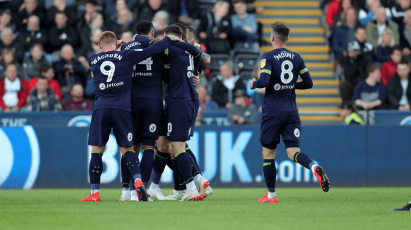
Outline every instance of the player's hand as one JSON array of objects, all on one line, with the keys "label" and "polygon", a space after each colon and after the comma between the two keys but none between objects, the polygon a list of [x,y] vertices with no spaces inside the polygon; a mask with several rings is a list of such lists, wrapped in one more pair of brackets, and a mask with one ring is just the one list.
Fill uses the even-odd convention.
[{"label": "player's hand", "polygon": [[249,88],[251,89],[255,89],[255,86],[254,88],[253,84],[256,80],[254,77],[253,79],[249,81]]},{"label": "player's hand", "polygon": [[155,38],[149,38],[150,41],[149,44],[152,44],[157,42],[162,40],[161,39]]},{"label": "player's hand", "polygon": [[126,42],[122,40],[117,40],[117,45],[116,49],[122,48],[120,47],[125,44],[126,44]]},{"label": "player's hand", "polygon": [[94,75],[92,71],[91,70],[91,75],[93,79],[94,77]]},{"label": "player's hand", "polygon": [[185,42],[183,40],[176,36],[172,35],[167,35],[172,37],[172,41],[175,42]]},{"label": "player's hand", "polygon": [[196,85],[200,83],[200,74],[198,71],[196,76],[195,74],[193,77],[193,84]]}]

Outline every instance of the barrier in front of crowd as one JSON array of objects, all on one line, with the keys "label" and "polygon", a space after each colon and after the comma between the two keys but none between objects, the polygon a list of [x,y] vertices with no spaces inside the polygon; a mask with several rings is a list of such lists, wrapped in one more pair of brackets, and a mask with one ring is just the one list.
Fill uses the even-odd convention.
[{"label": "barrier in front of crowd", "polygon": [[[411,160],[411,126],[303,126],[301,134],[301,144],[302,152],[309,154],[311,158],[323,166],[331,181],[331,187],[338,186],[411,186],[410,164]],[[66,128],[24,126],[22,127],[0,127],[0,189],[59,188],[89,188],[88,167],[91,148],[87,145],[88,127]],[[264,187],[262,149],[259,140],[259,126],[202,126],[196,128],[195,135],[190,141],[189,146],[197,156],[203,175],[210,180],[212,187]],[[312,187],[319,185],[311,172],[288,159],[282,143],[278,145],[276,157],[277,175],[277,187]],[[103,156],[104,170],[102,176],[102,188],[121,188],[120,173],[120,153],[116,143],[115,137],[111,135]],[[161,187],[172,187],[172,175],[170,170],[166,169],[161,180]],[[89,122],[85,119],[77,122]]]}]

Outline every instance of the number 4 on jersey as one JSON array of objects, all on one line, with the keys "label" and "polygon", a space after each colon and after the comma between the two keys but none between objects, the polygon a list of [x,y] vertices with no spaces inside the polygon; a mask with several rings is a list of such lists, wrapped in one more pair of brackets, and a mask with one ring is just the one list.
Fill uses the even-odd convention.
[{"label": "number 4 on jersey", "polygon": [[138,63],[138,64],[142,65],[146,65],[146,70],[152,70],[151,66],[153,65],[153,61],[151,57],[150,57],[146,59],[145,60]]}]

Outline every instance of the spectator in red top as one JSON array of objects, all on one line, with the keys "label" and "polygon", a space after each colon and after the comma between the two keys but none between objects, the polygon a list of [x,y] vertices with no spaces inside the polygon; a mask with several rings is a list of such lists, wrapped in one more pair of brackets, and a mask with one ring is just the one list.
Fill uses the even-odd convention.
[{"label": "spectator in red top", "polygon": [[92,103],[88,100],[84,99],[84,93],[83,86],[80,84],[74,84],[71,90],[72,99],[68,100],[64,103],[64,110],[77,111],[92,111],[93,107]]},{"label": "spectator in red top", "polygon": [[329,2],[328,5],[327,12],[326,10],[325,17],[326,21],[330,29],[331,28],[332,28],[333,23],[339,9],[341,0],[333,0]]},{"label": "spectator in red top", "polygon": [[[54,80],[54,68],[46,63],[42,63],[39,67],[39,73],[40,77],[45,77],[48,81],[48,87],[52,89],[58,98],[58,99],[61,103],[62,98],[62,94],[60,86],[56,80]],[[28,81],[28,89],[29,93],[33,88],[36,88],[38,78],[34,77]]]},{"label": "spectator in red top", "polygon": [[27,98],[28,94],[27,83],[24,79],[17,78],[18,72],[16,66],[10,63],[6,68],[4,82],[1,78],[0,87],[0,108],[5,112],[15,112],[19,111],[21,107],[25,105]]},{"label": "spectator in red top", "polygon": [[390,79],[394,77],[396,73],[397,69],[397,64],[401,61],[402,57],[401,47],[396,46],[392,48],[390,52],[390,56],[391,60],[388,61],[383,63],[381,66],[381,82],[382,82],[387,86]]}]

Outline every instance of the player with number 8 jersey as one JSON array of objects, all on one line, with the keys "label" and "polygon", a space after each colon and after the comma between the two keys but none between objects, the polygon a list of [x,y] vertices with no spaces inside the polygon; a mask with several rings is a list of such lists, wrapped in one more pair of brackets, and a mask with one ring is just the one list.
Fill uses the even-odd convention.
[{"label": "player with number 8 jersey", "polygon": [[[280,141],[280,135],[285,145],[288,156],[291,160],[311,170],[316,176],[323,191],[328,192],[330,183],[321,166],[314,163],[307,154],[300,152],[300,145],[299,140],[301,133],[301,124],[297,106],[295,90],[298,89],[302,90],[312,88],[313,84],[312,80],[303,60],[299,54],[291,51],[286,48],[290,30],[286,24],[282,22],[276,22],[271,25],[272,29],[271,34],[271,42],[274,49],[264,54],[261,61],[260,79],[250,81],[249,85],[250,89],[261,88],[265,88],[264,103],[262,109],[263,114],[261,124],[260,139],[263,149],[263,170],[268,192],[264,197],[258,200],[259,203],[278,203],[275,191],[276,171],[275,160],[276,148]],[[296,82],[299,75],[303,81]]]}]

